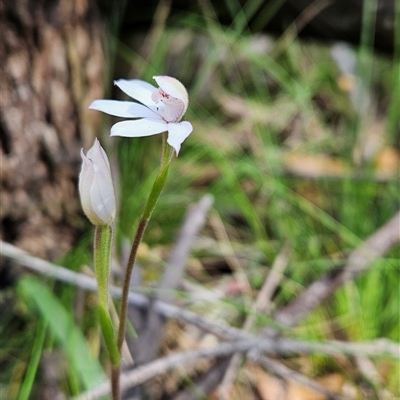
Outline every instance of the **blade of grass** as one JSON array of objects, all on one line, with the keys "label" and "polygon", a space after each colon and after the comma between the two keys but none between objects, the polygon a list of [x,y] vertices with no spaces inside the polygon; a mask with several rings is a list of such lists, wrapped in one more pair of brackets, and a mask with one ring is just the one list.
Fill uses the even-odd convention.
[{"label": "blade of grass", "polygon": [[44,341],[47,329],[47,323],[41,318],[37,327],[34,343],[33,344],[31,358],[26,371],[25,377],[22,383],[18,397],[18,400],[29,400],[32,389],[39,364],[43,348]]},{"label": "blade of grass", "polygon": [[81,380],[81,383],[85,389],[91,388],[106,380],[107,378],[98,360],[93,356],[85,339],[82,333],[75,324],[71,314],[67,311],[59,301],[47,287],[38,279],[34,277],[23,277],[18,283],[17,289],[20,294],[25,300],[27,305],[35,308],[42,316],[50,331],[62,346],[70,365],[77,373]]}]

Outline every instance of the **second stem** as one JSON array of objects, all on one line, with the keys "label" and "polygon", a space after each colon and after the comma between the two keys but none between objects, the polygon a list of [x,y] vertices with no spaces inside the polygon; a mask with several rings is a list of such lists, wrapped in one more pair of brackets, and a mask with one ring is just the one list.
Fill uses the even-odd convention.
[{"label": "second stem", "polygon": [[162,133],[162,154],[160,170],[153,185],[144,210],[137,227],[127,265],[123,285],[120,310],[120,319],[117,343],[119,351],[121,351],[124,340],[126,327],[127,311],[131,277],[137,254],[138,249],[144,235],[147,226],[166,181],[169,167],[174,151],[172,147],[167,144],[167,133]]}]

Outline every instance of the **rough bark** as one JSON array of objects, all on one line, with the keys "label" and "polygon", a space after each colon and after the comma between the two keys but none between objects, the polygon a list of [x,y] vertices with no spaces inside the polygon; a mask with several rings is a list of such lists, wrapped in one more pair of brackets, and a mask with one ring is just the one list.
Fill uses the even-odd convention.
[{"label": "rough bark", "polygon": [[103,43],[105,26],[97,10],[97,3],[93,0],[0,0],[0,30],[2,38],[0,44],[0,119],[2,169],[0,202],[1,238],[41,257],[52,259],[61,255],[69,248],[82,221],[78,217],[80,210],[76,184],[80,166],[80,148],[89,144],[93,139],[99,116],[86,110],[89,102],[95,98],[101,98],[103,93],[103,70],[104,60]]}]

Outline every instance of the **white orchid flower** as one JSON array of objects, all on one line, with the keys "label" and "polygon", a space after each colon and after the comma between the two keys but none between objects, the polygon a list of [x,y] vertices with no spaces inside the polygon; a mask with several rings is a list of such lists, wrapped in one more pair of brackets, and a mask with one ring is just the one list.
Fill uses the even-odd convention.
[{"label": "white orchid flower", "polygon": [[159,88],[140,80],[125,80],[121,79],[114,82],[124,93],[141,103],[126,101],[104,100],[95,100],[88,108],[98,110],[114,116],[128,118],[137,118],[139,119],[119,122],[113,125],[111,129],[111,136],[136,137],[150,136],[164,132],[168,132],[167,143],[173,147],[177,156],[183,142],[193,130],[191,123],[186,121],[180,121],[188,108],[188,95],[186,90],[182,83],[176,79],[168,76],[153,76],[159,87]]},{"label": "white orchid flower", "polygon": [[82,167],[79,179],[79,190],[82,207],[86,215],[93,225],[98,226],[111,225],[115,218],[116,212],[116,202],[110,167],[109,161],[105,152],[96,137],[93,147],[88,151],[86,157],[81,149]]}]

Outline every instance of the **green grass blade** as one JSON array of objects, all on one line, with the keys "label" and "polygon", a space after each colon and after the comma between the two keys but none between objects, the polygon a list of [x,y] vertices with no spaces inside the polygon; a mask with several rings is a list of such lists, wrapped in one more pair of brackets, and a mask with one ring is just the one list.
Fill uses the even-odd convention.
[{"label": "green grass blade", "polygon": [[61,345],[64,351],[70,365],[76,372],[80,378],[84,389],[89,389],[106,380],[107,378],[98,360],[93,356],[83,335],[77,326],[76,326],[72,317],[60,302],[46,286],[43,282],[34,277],[24,277],[18,283],[18,290],[26,302],[28,306],[33,306],[41,315],[47,324],[50,331]]},{"label": "green grass blade", "polygon": [[42,351],[46,332],[47,328],[47,324],[42,318],[38,324],[36,332],[35,339],[33,344],[31,358],[23,381],[20,390],[18,397],[18,400],[29,400],[37,370],[38,368]]}]

